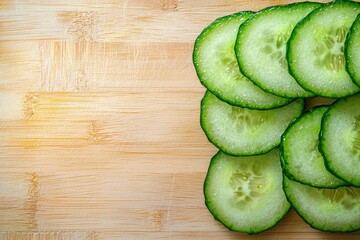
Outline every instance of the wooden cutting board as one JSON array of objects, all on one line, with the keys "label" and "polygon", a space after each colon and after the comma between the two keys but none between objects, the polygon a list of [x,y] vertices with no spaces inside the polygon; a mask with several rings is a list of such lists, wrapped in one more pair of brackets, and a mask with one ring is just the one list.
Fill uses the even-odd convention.
[{"label": "wooden cutting board", "polygon": [[212,218],[204,204],[202,186],[210,158],[218,150],[208,142],[199,125],[199,103],[205,90],[199,83],[193,67],[191,57],[194,40],[204,27],[218,17],[242,10],[258,10],[269,5],[286,3],[290,1],[190,0],[10,0],[0,0],[0,239],[48,239],[87,240],[148,239],[360,239],[360,233],[336,234],[324,233],[311,229],[292,211],[274,228],[261,234],[253,236],[230,232]]}]

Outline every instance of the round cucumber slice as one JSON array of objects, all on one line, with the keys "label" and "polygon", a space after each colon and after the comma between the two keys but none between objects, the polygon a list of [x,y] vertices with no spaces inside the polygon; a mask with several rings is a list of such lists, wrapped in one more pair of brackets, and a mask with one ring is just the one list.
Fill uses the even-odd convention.
[{"label": "round cucumber slice", "polygon": [[335,188],[341,186],[347,185],[349,184],[331,174],[326,168],[323,157],[318,149],[319,141],[319,136],[322,116],[327,111],[328,107],[326,106],[320,106],[312,109],[300,117],[290,125],[282,136],[281,147],[282,160],[284,172],[287,177],[298,182],[315,187]]},{"label": "round cucumber slice", "polygon": [[354,82],[359,86],[360,86],[360,13],[352,25],[349,32],[345,46],[346,46],[345,50],[346,62],[347,69]]},{"label": "round cucumber slice", "polygon": [[254,13],[245,11],[217,19],[206,28],[204,29],[195,42],[193,54],[193,60],[196,71],[201,83],[210,91],[220,99],[232,105],[256,109],[267,109],[276,108],[288,104],[291,100],[273,95],[262,90],[240,73],[234,51],[234,47],[238,29],[241,23],[250,17]]},{"label": "round cucumber slice", "polygon": [[252,155],[261,154],[269,151],[280,144],[281,136],[289,124],[302,113],[304,106],[304,100],[300,99],[296,100],[285,106],[280,108],[268,110],[254,110],[232,106],[218,99],[211,93],[207,91],[201,102],[201,114],[200,118],[202,127],[209,140],[222,151],[231,155]]},{"label": "round cucumber slice", "polygon": [[341,187],[336,189],[316,188],[293,181],[284,176],[284,191],[290,203],[301,217],[312,227],[319,230],[333,232],[352,232],[360,229],[360,188],[350,187]]},{"label": "round cucumber slice", "polygon": [[264,231],[276,225],[289,210],[291,206],[287,201],[284,193],[282,189],[282,172],[279,159],[279,151],[276,149],[266,154],[248,157],[235,157],[219,152],[212,158],[204,185],[204,192],[206,205],[213,216],[230,230],[253,234]]},{"label": "round cucumber slice", "polygon": [[313,10],[320,6],[320,3],[303,2],[299,3],[269,7],[256,13],[252,16],[240,26],[236,42],[235,50],[241,71],[251,80],[257,85],[266,91],[279,96],[291,98],[307,97],[316,96],[312,92],[304,90],[288,72],[288,64],[286,58],[286,47],[287,41],[295,25],[303,18]]},{"label": "round cucumber slice", "polygon": [[292,33],[288,43],[287,56],[290,71],[300,85],[304,88],[321,96],[326,97],[338,98],[352,95],[360,91],[359,87],[355,85],[345,68],[344,44],[348,31],[356,17],[360,12],[360,4],[352,1],[333,1],[322,6],[314,10],[310,14],[297,24]]},{"label": "round cucumber slice", "polygon": [[360,107],[360,94],[358,94],[353,96],[341,99],[340,99],[333,104],[324,115],[321,126],[320,143],[320,149],[324,157],[327,167],[333,174],[355,186],[360,187]]}]

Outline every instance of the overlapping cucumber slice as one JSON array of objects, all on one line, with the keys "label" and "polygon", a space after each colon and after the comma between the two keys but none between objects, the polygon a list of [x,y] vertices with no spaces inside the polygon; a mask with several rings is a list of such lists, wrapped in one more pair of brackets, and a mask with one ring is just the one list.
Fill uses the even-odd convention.
[{"label": "overlapping cucumber slice", "polygon": [[347,69],[354,82],[360,87],[360,14],[359,14],[353,24],[350,30],[347,38],[346,45],[345,53]]},{"label": "overlapping cucumber slice", "polygon": [[204,192],[206,205],[215,218],[225,225],[230,230],[243,232],[252,234],[261,232],[275,226],[289,210],[291,206],[287,201],[284,193],[282,189],[282,172],[279,159],[279,153],[278,148],[264,155],[245,157],[236,157],[227,155],[219,151],[212,159],[207,174],[204,186]]},{"label": "overlapping cucumber slice", "polygon": [[280,108],[268,110],[254,110],[232,106],[218,99],[211,93],[207,91],[201,102],[201,125],[209,140],[222,151],[231,155],[254,155],[266,153],[280,144],[281,136],[290,123],[301,114],[304,108],[304,100],[300,99],[296,100],[285,106]]},{"label": "overlapping cucumber slice", "polygon": [[284,190],[289,201],[301,217],[312,227],[319,230],[333,232],[352,232],[360,229],[360,188],[350,187],[342,187],[335,189],[317,188],[302,184],[284,177]]},{"label": "overlapping cucumber slice", "polygon": [[240,68],[243,74],[264,90],[279,96],[292,98],[307,97],[315,96],[315,94],[302,88],[288,72],[288,64],[286,58],[286,47],[287,41],[295,25],[308,14],[313,10],[322,5],[319,3],[303,2],[305,3],[300,3],[270,7],[256,13],[240,26],[235,49]]},{"label": "overlapping cucumber slice", "polygon": [[319,141],[319,136],[323,114],[327,111],[328,107],[326,106],[320,106],[312,109],[300,117],[293,123],[290,125],[282,136],[281,147],[281,156],[284,172],[290,179],[309,185],[316,187],[320,187],[335,188],[341,186],[347,185],[347,183],[333,175],[326,169],[324,159],[318,149]]},{"label": "overlapping cucumber slice", "polygon": [[322,122],[320,141],[320,149],[325,159],[325,162],[328,168],[333,174],[355,186],[360,187],[360,94],[358,94],[353,96],[341,99],[334,103],[324,115]]},{"label": "overlapping cucumber slice", "polygon": [[220,99],[230,104],[253,109],[267,109],[276,108],[288,104],[291,100],[273,95],[264,91],[253,83],[243,75],[240,72],[237,61],[235,56],[234,47],[238,29],[241,24],[250,17],[254,13],[246,11],[223,17],[216,20],[207,27],[203,31],[198,37],[195,43],[193,55],[193,60],[195,68],[201,83],[210,91]]},{"label": "overlapping cucumber slice", "polygon": [[290,71],[297,81],[303,88],[315,93],[320,96],[336,98],[345,97],[356,93],[360,91],[359,87],[355,85],[345,68],[345,58],[344,53],[346,36],[350,28],[356,17],[360,12],[360,3],[349,1],[334,1],[317,8],[297,24],[292,33],[288,43],[287,56]]}]

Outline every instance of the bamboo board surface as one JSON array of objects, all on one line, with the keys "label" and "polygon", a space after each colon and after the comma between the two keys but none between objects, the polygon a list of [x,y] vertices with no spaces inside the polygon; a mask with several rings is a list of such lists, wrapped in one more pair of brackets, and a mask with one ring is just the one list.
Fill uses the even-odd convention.
[{"label": "bamboo board surface", "polygon": [[200,84],[193,68],[191,56],[194,40],[201,30],[218,17],[242,10],[257,10],[270,5],[286,3],[290,1],[172,0],[0,0],[0,239],[57,239],[76,240],[155,239],[360,239],[360,233],[336,234],[324,233],[311,229],[292,211],[274,228],[261,234],[253,236],[230,232],[212,218],[204,204],[202,186],[210,158],[216,153],[216,148],[208,142],[199,125],[199,103],[205,90]]}]

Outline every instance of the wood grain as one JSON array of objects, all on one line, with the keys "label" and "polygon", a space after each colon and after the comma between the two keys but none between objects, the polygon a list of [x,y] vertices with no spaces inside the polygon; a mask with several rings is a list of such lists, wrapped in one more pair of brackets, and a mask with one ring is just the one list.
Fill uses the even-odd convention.
[{"label": "wood grain", "polygon": [[[360,239],[359,233],[347,234],[336,234],[324,233],[311,229],[292,210],[276,227],[258,235],[251,236],[228,231],[219,223],[215,221],[204,205],[202,186],[210,158],[218,150],[208,142],[199,125],[199,110],[200,100],[205,90],[200,84],[192,65],[192,51],[194,40],[203,28],[218,17],[242,10],[258,10],[269,5],[289,3],[281,0],[243,1],[221,0],[198,1],[182,0],[60,0],[56,1],[24,0],[0,0],[0,240],[21,239],[105,240],[126,239]],[[330,101],[325,99],[309,101],[309,106]]]}]

